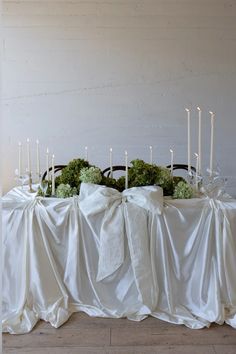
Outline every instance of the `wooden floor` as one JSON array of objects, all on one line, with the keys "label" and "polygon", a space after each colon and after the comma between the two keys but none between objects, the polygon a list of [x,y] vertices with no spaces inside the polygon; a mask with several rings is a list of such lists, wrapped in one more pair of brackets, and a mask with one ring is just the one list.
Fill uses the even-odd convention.
[{"label": "wooden floor", "polygon": [[181,325],[173,325],[156,319],[151,317],[141,322],[135,322],[124,319],[108,319],[92,318],[82,313],[77,313],[72,316],[68,322],[58,329],[54,329],[50,324],[40,321],[30,334],[20,335],[15,335],[3,334],[3,354],[11,354],[112,354],[188,354],[236,354],[236,331],[227,325],[220,326],[216,325],[212,325],[209,329],[195,330],[191,330]]}]

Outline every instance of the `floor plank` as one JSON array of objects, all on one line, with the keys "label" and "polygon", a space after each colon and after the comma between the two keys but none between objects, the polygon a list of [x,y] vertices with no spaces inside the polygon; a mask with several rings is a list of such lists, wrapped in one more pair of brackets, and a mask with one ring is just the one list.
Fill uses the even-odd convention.
[{"label": "floor plank", "polygon": [[117,346],[148,345],[181,345],[186,344],[201,345],[208,344],[206,345],[223,344],[236,344],[236,335],[235,330],[228,326],[224,326],[224,329],[219,326],[213,326],[207,329],[207,328],[199,330],[192,330],[185,327],[176,325],[176,329],[171,328],[164,331],[157,328],[135,328],[128,330],[125,328],[111,328],[111,345]]},{"label": "floor plank", "polygon": [[110,328],[93,328],[65,329],[63,327],[56,329],[53,328],[49,329],[44,329],[39,332],[32,331],[31,333],[22,335],[15,335],[5,334],[3,337],[3,347],[13,347],[17,348],[24,347],[24,348],[31,347],[47,347],[62,346],[66,347],[75,346],[91,346],[102,347],[106,346],[110,344]]},{"label": "floor plank", "polygon": [[214,324],[211,327],[200,330],[192,330],[180,325],[175,325],[150,317],[145,320],[140,322],[136,322],[125,319],[117,319],[93,318],[83,313],[75,313],[62,327],[55,329],[48,323],[41,321],[37,324],[31,333],[23,335],[17,335],[3,334],[3,354],[190,354],[236,354],[236,330],[227,325],[221,326]]},{"label": "floor plank", "polygon": [[[17,349],[17,354],[190,354],[215,354],[214,350],[212,346],[149,346],[142,347],[125,347],[99,348],[79,347],[73,348],[58,347],[50,348],[38,348],[40,349],[32,348],[27,348]],[[3,354],[16,354],[15,349],[10,348],[6,348]]]},{"label": "floor plank", "polygon": [[[96,326],[114,328],[118,327],[135,328],[152,327],[157,328],[163,328],[164,331],[167,327],[170,328],[175,328],[176,330],[176,325],[165,322],[153,317],[148,317],[142,321],[132,321],[125,318],[107,318],[91,317],[86,314],[82,312],[78,312],[80,313],[75,313],[70,317],[69,321],[64,324],[62,328],[80,328],[80,326],[83,328],[90,327],[88,328],[94,327],[98,327]],[[43,321],[39,321],[33,331],[37,331],[46,328],[51,328],[50,323]]]},{"label": "floor plank", "polygon": [[236,345],[214,345],[215,354],[235,354],[236,352]]}]

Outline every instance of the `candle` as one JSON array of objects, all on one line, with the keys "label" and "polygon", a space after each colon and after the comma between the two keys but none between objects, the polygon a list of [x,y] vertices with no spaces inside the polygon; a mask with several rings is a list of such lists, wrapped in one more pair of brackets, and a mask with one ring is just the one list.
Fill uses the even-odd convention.
[{"label": "candle", "polygon": [[198,107],[197,106],[198,114],[198,129],[199,127],[198,132],[198,158],[199,170],[199,174],[201,174],[202,166],[201,158],[202,142],[202,116],[201,118],[202,113],[201,109]]},{"label": "candle", "polygon": [[150,151],[150,164],[153,164],[153,150],[152,146],[149,147]]},{"label": "candle", "polygon": [[113,159],[112,152],[112,148],[110,148],[110,177],[113,178]]},{"label": "candle", "polygon": [[39,145],[39,141],[37,138],[36,143],[36,172],[39,178],[40,178],[40,158]]},{"label": "candle", "polygon": [[30,173],[31,173],[31,161],[30,146],[30,140],[31,139],[27,138],[27,172]]},{"label": "candle", "polygon": [[55,156],[53,153],[52,158],[52,196],[56,195],[55,194],[55,169],[54,162]]},{"label": "candle", "polygon": [[195,180],[196,190],[198,190],[198,182],[199,168],[199,155],[196,153],[194,153],[194,154],[196,158],[196,169]]},{"label": "candle", "polygon": [[20,141],[18,144],[18,176],[21,177],[22,169],[22,144]]},{"label": "candle", "polygon": [[46,163],[47,177],[48,182],[49,180],[49,150],[47,147],[46,154]]},{"label": "candle", "polygon": [[213,174],[213,166],[214,150],[214,124],[215,114],[211,111],[209,112],[211,116],[211,132],[210,149],[210,176],[214,175]]},{"label": "candle", "polygon": [[190,118],[190,111],[187,107],[185,110],[187,112],[188,128],[188,171],[190,174],[191,170],[191,135]]},{"label": "candle", "polygon": [[125,189],[128,189],[128,154],[126,150],[125,153]]},{"label": "candle", "polygon": [[171,175],[173,175],[173,165],[174,153],[172,149],[170,149],[171,157]]},{"label": "candle", "polygon": [[85,150],[85,160],[88,161],[88,148],[86,145]]}]

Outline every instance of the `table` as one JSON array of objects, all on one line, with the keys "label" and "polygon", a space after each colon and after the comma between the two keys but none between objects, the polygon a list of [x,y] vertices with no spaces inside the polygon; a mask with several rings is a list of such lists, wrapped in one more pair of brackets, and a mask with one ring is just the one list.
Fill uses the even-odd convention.
[{"label": "table", "polygon": [[11,333],[25,333],[31,331],[39,319],[49,321],[53,327],[58,327],[67,321],[73,312],[83,311],[92,316],[119,318],[126,317],[131,320],[139,321],[150,315],[168,322],[185,325],[193,329],[203,328],[214,322],[221,324],[225,322],[236,329],[236,200],[226,198],[220,200],[208,198],[202,198],[186,200],[175,200],[163,198],[161,188],[155,186],[132,188],[122,193],[106,187],[82,183],[80,196],[66,199],[36,197],[21,188],[15,188],[2,198],[3,214],[3,331]]}]

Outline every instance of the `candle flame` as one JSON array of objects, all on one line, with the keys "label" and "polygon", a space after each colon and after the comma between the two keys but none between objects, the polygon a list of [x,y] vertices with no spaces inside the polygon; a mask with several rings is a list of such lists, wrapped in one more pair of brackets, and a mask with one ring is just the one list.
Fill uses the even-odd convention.
[{"label": "candle flame", "polygon": [[170,149],[170,152],[173,153],[173,151],[174,150]]},{"label": "candle flame", "polygon": [[52,156],[52,159],[56,158],[55,157],[54,153]]},{"label": "candle flame", "polygon": [[189,112],[191,111],[187,108],[185,108],[186,113],[187,112]]},{"label": "candle flame", "polygon": [[30,141],[29,137],[28,139],[27,137],[27,143],[31,142]]},{"label": "candle flame", "polygon": [[39,144],[39,140],[37,138],[36,142],[37,146]]},{"label": "candle flame", "polygon": [[20,146],[22,146],[22,143],[20,142],[17,144]]},{"label": "candle flame", "polygon": [[200,156],[196,153],[194,153],[195,157],[198,158]]},{"label": "candle flame", "polygon": [[87,148],[89,147],[85,146],[85,150],[89,149]]},{"label": "candle flame", "polygon": [[49,148],[47,148],[46,151],[47,154],[49,154]]},{"label": "candle flame", "polygon": [[113,151],[111,147],[110,150],[111,153]]},{"label": "candle flame", "polygon": [[201,109],[198,105],[197,109],[200,113],[201,111]]},{"label": "candle flame", "polygon": [[126,150],[125,153],[126,157],[128,154],[128,152]]},{"label": "candle flame", "polygon": [[148,147],[151,149],[149,150],[152,150],[152,146]]},{"label": "candle flame", "polygon": [[210,115],[214,116],[216,114],[214,112],[210,111],[209,110]]}]

